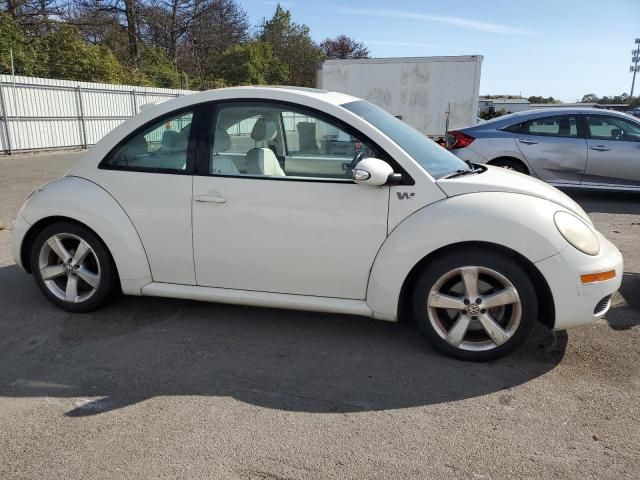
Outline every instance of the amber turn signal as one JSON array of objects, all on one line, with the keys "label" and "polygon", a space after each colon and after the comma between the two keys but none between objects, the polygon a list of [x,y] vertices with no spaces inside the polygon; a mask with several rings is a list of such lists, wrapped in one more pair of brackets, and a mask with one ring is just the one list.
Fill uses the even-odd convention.
[{"label": "amber turn signal", "polygon": [[610,279],[615,278],[616,274],[615,270],[611,270],[609,271],[601,272],[590,274],[581,275],[581,279],[582,283],[591,283],[609,280]]}]

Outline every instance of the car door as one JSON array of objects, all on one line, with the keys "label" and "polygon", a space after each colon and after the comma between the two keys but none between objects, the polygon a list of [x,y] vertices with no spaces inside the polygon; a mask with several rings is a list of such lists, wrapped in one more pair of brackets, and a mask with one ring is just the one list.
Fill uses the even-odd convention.
[{"label": "car door", "polygon": [[588,162],[582,184],[598,186],[640,187],[640,123],[613,115],[594,114],[584,116],[588,131]]},{"label": "car door", "polygon": [[[357,185],[349,177],[349,166],[356,155],[381,156],[380,150],[338,122],[317,112],[275,103],[256,103],[239,101],[216,105],[211,114],[209,146],[199,148],[198,171],[194,179],[193,236],[197,284],[211,287],[354,299],[364,299],[370,270],[377,252],[386,237],[389,188]],[[350,146],[341,145],[341,153],[330,147],[326,133],[340,131],[341,138],[349,138]]]},{"label": "car door", "polygon": [[557,184],[579,184],[583,175],[587,161],[587,152],[586,141],[580,133],[576,115],[563,114],[536,118],[513,125],[504,129],[514,134],[517,146],[537,176],[543,180]]},{"label": "car door", "polygon": [[99,184],[112,195],[128,215],[140,237],[149,261],[153,280],[159,282],[195,285],[195,274],[193,260],[191,221],[192,177],[194,164],[191,125],[194,118],[194,110],[187,110],[166,115],[149,123],[127,137],[100,163]]}]

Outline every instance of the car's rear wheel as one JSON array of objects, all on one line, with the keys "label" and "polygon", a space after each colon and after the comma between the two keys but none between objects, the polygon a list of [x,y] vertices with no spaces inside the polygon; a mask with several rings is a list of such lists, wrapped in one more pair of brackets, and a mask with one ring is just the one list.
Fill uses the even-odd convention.
[{"label": "car's rear wheel", "polygon": [[529,174],[528,169],[525,164],[518,160],[509,158],[499,158],[490,162],[490,165],[496,166],[510,170],[513,170],[523,174]]},{"label": "car's rear wheel", "polygon": [[99,307],[109,296],[115,283],[115,268],[105,245],[93,232],[79,225],[71,223],[56,223],[45,228],[37,236],[33,244],[30,258],[32,271],[39,287],[52,302],[63,309],[74,312],[87,312]]},{"label": "car's rear wheel", "polygon": [[483,361],[499,358],[511,352],[526,340],[537,317],[538,305],[534,287],[526,272],[511,258],[493,250],[476,250],[472,252],[453,253],[436,259],[422,272],[416,283],[413,298],[414,316],[420,330],[437,349],[447,354],[464,360]]}]

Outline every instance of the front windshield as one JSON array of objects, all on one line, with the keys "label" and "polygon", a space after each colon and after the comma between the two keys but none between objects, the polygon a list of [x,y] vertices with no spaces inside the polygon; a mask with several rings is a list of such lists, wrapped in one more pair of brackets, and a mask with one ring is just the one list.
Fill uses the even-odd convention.
[{"label": "front windshield", "polygon": [[340,105],[344,108],[361,117],[385,134],[422,166],[433,178],[438,179],[460,170],[467,171],[471,170],[469,165],[406,123],[396,118],[382,109],[364,100],[360,100]]}]

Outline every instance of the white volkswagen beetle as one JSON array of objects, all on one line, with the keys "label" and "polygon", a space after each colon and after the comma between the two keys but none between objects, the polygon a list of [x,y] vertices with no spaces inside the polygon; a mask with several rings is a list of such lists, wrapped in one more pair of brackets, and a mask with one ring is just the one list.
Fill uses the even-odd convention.
[{"label": "white volkswagen beetle", "polygon": [[104,137],[65,176],[40,188],[27,200],[12,226],[15,261],[33,275],[42,292],[57,306],[73,312],[85,312],[100,306],[116,288],[129,295],[158,296],[361,315],[391,321],[398,320],[399,311],[409,311],[426,337],[442,352],[464,359],[487,360],[507,354],[524,341],[537,320],[556,330],[588,323],[607,312],[610,296],[621,284],[622,260],[619,251],[596,230],[586,213],[563,193],[535,179],[499,168],[469,165],[373,104],[344,94],[309,89],[244,87],[198,93],[151,106]]}]

